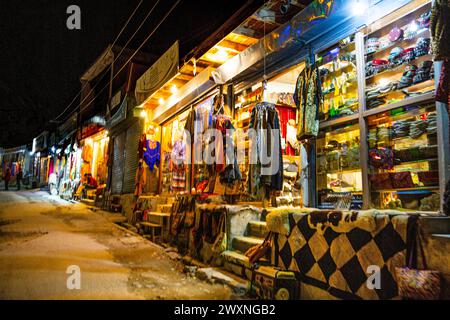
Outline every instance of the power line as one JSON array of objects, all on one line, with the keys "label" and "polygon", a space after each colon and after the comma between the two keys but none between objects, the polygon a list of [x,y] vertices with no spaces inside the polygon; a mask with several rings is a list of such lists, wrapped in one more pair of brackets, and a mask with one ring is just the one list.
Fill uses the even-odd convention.
[{"label": "power line", "polygon": [[[115,45],[127,26],[128,25],[143,2],[143,0],[140,0],[140,1],[131,14],[121,29],[119,33],[116,37],[113,42],[112,47]],[[60,118],[71,106],[80,95],[85,87],[86,85],[85,83],[80,90],[72,100],[69,104],[55,119],[56,120]]]},{"label": "power line", "polygon": [[[134,57],[145,44],[158,29],[160,26],[175,8],[181,1],[182,0],[177,0],[177,1],[164,16],[163,18],[158,24],[146,38],[142,43],[135,51],[133,54],[123,65],[113,77],[111,80],[112,81],[115,79],[126,66]],[[109,86],[109,83],[101,89],[98,93],[98,94],[94,96],[84,108],[80,110],[80,112],[84,111],[88,107],[89,107],[92,102]],[[83,98],[83,100],[80,104],[85,100]]]},{"label": "power line", "polygon": [[[91,90],[93,91],[100,83],[100,82],[108,72],[109,71],[113,68],[114,64],[119,58],[128,45],[139,31],[142,27],[148,18],[154,10],[160,1],[161,0],[158,0],[147,14],[141,23],[138,28],[133,34],[122,49],[120,51],[114,60],[104,72],[97,82]],[[89,96],[90,95],[86,95],[80,103],[81,106],[86,100]],[[118,72],[119,73],[127,65],[130,60],[128,60]],[[111,81],[115,79],[115,77],[111,80]],[[134,54],[132,57],[136,56]],[[104,91],[102,89],[100,92]]]}]

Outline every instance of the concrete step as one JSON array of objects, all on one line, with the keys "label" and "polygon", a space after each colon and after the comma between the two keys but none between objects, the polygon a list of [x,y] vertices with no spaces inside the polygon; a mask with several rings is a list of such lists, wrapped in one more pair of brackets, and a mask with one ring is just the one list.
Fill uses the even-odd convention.
[{"label": "concrete step", "polygon": [[256,245],[261,244],[262,244],[264,240],[263,238],[244,236],[237,236],[233,238],[232,243],[232,247],[234,251],[237,251],[241,253],[245,253],[248,249]]},{"label": "concrete step", "polygon": [[247,226],[247,235],[250,236],[260,238],[265,238],[268,232],[267,227],[267,225],[265,221],[250,221]]}]

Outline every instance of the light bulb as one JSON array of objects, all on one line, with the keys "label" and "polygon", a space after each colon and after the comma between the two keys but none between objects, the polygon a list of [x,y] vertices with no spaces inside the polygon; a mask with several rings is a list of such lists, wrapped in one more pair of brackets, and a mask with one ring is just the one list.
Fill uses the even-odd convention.
[{"label": "light bulb", "polygon": [[145,110],[142,110],[140,114],[141,117],[143,118],[147,117],[145,116],[147,115]]},{"label": "light bulb", "polygon": [[164,103],[164,99],[163,98],[159,98],[159,104],[163,104]]},{"label": "light bulb", "polygon": [[173,93],[171,94],[175,94],[176,93],[178,89],[177,89],[176,85],[172,85],[171,89],[169,90]]},{"label": "light bulb", "polygon": [[366,11],[368,8],[368,6],[366,0],[355,0],[352,7],[353,14],[358,15],[363,15]]}]

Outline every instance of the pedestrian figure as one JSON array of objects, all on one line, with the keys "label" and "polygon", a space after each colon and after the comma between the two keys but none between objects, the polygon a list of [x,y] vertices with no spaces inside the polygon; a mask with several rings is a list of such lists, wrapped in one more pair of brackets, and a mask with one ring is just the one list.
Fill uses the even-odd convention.
[{"label": "pedestrian figure", "polygon": [[5,191],[8,191],[9,183],[9,182],[11,178],[11,173],[10,168],[7,168],[5,173],[4,175],[5,187]]},{"label": "pedestrian figure", "polygon": [[16,176],[17,186],[17,190],[20,190],[21,188],[21,181],[23,177],[23,172],[21,168],[19,168],[19,170]]}]

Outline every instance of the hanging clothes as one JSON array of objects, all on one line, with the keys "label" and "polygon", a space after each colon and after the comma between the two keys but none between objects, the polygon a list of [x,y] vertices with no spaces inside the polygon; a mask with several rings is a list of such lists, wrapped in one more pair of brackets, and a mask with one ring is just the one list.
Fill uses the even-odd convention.
[{"label": "hanging clothes", "polygon": [[144,166],[142,162],[139,162],[139,165],[136,172],[135,181],[135,193],[133,193],[137,196],[139,196],[143,193],[143,189],[146,183],[146,171]]},{"label": "hanging clothes", "polygon": [[[263,186],[267,192],[274,190],[282,190],[283,184],[283,180],[281,140],[281,136],[279,116],[274,104],[263,102],[257,104],[252,110],[249,128],[254,130],[251,137],[250,164],[248,178],[248,190],[250,194],[257,194]],[[264,174],[268,172],[273,174]]]},{"label": "hanging clothes", "polygon": [[318,110],[322,109],[323,99],[318,68],[314,65],[305,68],[300,74],[297,80],[294,95],[294,100],[298,109],[298,125],[297,136],[300,141],[308,138],[316,137],[319,130],[319,115]]},{"label": "hanging clothes", "polygon": [[216,129],[220,131],[222,134],[223,141],[222,146],[222,150],[218,150],[222,155],[218,157],[224,160],[223,165],[217,167],[216,165],[217,170],[220,174],[220,182],[229,186],[233,185],[236,181],[240,181],[242,177],[237,160],[237,151],[234,144],[233,135],[235,129],[231,121],[228,117],[218,116],[223,119],[223,122],[219,121],[217,126]]},{"label": "hanging clothes", "polygon": [[435,99],[437,102],[441,102],[445,104],[450,105],[450,57],[449,59],[445,59],[442,63],[441,72],[439,80],[439,83],[436,91],[436,95]]},{"label": "hanging clothes", "polygon": [[186,185],[186,170],[185,166],[186,152],[186,143],[182,140],[177,140],[174,144],[171,154],[172,172],[172,184],[171,188],[173,192],[178,192],[185,191]]},{"label": "hanging clothes", "polygon": [[153,171],[155,167],[158,168],[160,164],[160,144],[158,141],[146,140],[145,145],[145,150],[143,156],[145,162],[151,171]]},{"label": "hanging clothes", "polygon": [[442,60],[450,58],[450,41],[449,43],[450,35],[450,0],[435,0],[433,4],[432,11],[430,19],[430,31],[432,39],[432,49],[435,60]]}]

